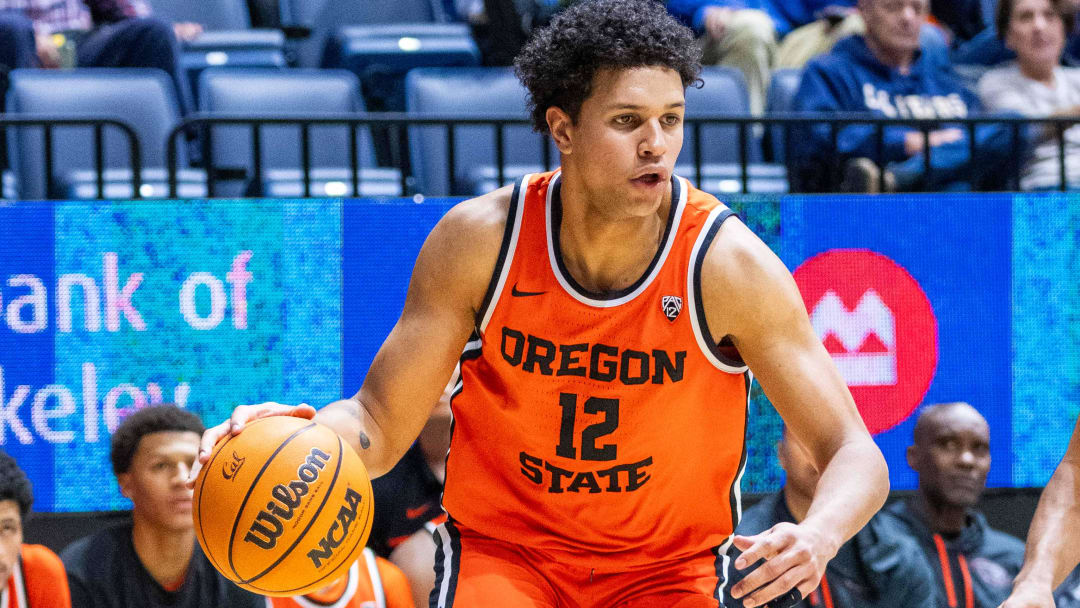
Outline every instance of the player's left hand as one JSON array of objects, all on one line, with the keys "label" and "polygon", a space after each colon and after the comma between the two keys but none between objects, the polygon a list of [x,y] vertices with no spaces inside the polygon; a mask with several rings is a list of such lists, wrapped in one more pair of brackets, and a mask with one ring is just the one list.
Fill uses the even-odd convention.
[{"label": "player's left hand", "polygon": [[733,598],[742,598],[744,608],[756,608],[797,588],[803,597],[807,597],[818,585],[830,560],[839,548],[832,539],[828,539],[814,528],[782,522],[755,536],[735,536],[732,544],[743,553],[734,562],[735,568],[741,570],[753,565],[762,559],[767,560],[731,589]]}]

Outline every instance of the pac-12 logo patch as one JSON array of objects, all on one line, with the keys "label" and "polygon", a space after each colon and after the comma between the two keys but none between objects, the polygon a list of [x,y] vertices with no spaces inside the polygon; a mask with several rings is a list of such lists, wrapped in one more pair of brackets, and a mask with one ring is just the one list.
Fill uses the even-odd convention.
[{"label": "pac-12 logo patch", "polygon": [[833,249],[809,258],[793,273],[810,317],[811,324],[843,376],[870,432],[874,434],[890,429],[907,419],[921,402],[935,373],[938,355],[936,319],[929,300],[918,282],[901,266],[884,255],[868,250]]},{"label": "pac-12 logo patch", "polygon": [[683,304],[682,298],[678,296],[667,295],[662,297],[661,304],[663,312],[670,322],[672,322],[677,318],[681,311]]}]

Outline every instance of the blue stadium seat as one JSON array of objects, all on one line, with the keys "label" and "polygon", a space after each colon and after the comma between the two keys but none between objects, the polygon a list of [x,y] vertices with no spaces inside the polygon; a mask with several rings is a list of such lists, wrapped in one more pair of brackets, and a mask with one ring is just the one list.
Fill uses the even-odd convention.
[{"label": "blue stadium seat", "polygon": [[[686,92],[686,118],[705,118],[718,115],[750,116],[747,87],[742,73],[734,68],[723,66],[706,66],[701,73],[703,88],[689,87]],[[741,188],[741,175],[738,126],[733,125],[701,125],[701,151],[702,175],[697,187],[715,194],[739,192]],[[749,192],[770,193],[786,192],[787,188],[786,171],[783,166],[762,164],[762,152],[760,138],[752,126],[748,126],[745,133],[748,168],[748,188]],[[683,147],[676,166],[676,173],[696,182],[694,142],[696,138],[693,125],[686,123]]]},{"label": "blue stadium seat", "polygon": [[[478,117],[527,118],[526,91],[510,68],[421,68],[410,71],[406,78],[406,108],[411,115],[435,114]],[[497,186],[495,127],[486,125],[454,127],[455,144],[454,165],[455,187],[451,188],[447,154],[447,129],[442,125],[409,127],[410,159],[417,190],[428,195],[477,194]],[[548,145],[551,167],[558,165],[559,156],[547,137],[539,135],[525,124],[504,127],[503,155],[506,181],[511,181],[525,174],[544,170],[544,146]]]},{"label": "blue stadium seat", "polygon": [[320,66],[326,68],[347,69],[358,76],[365,98],[375,108],[385,111],[402,111],[404,107],[404,76],[410,69],[422,67],[471,67],[480,65],[481,55],[466,24],[437,23],[410,23],[346,26],[338,29],[327,39]]},{"label": "blue stadium seat", "polygon": [[283,68],[287,66],[284,49],[285,45],[285,36],[278,30],[259,29],[255,30],[207,31],[194,40],[184,43],[181,59],[181,67],[187,75],[191,84],[193,95],[198,98],[198,78],[202,71],[211,67],[264,68]]},{"label": "blue stadium seat", "polygon": [[330,34],[342,26],[402,23],[427,23],[444,22],[448,20],[444,13],[441,0],[279,0],[290,3],[289,11],[284,11],[290,15],[295,25],[310,29],[311,33],[307,40],[303,41],[298,49],[300,64],[305,67],[317,67],[326,41]]},{"label": "blue stadium seat", "polygon": [[251,25],[246,0],[214,0],[210,2],[194,2],[190,0],[149,0],[153,15],[174,23],[183,22],[193,22],[201,24],[206,30],[236,30],[249,29]]},{"label": "blue stadium seat", "polygon": [[150,0],[155,15],[171,22],[194,22],[203,25],[205,32],[194,40],[182,43],[181,66],[190,80],[193,93],[197,99],[198,74],[204,69],[215,66],[244,67],[285,67],[286,61],[284,52],[285,38],[281,31],[268,29],[251,30],[250,14],[245,0],[215,0],[211,2],[194,2],[190,0]]},{"label": "blue stadium seat", "polygon": [[[355,75],[343,70],[256,70],[217,68],[203,71],[200,87],[200,104],[208,113],[329,115],[363,112],[364,107]],[[296,126],[268,126],[261,129],[262,182],[250,188],[250,192],[281,196],[301,196],[303,191],[300,127]],[[310,133],[310,162],[314,195],[353,196],[349,163],[349,128],[344,125],[311,126]],[[250,177],[254,173],[251,128],[246,126],[219,126],[212,129],[211,151],[215,167],[243,168]],[[357,130],[357,143],[359,154],[361,196],[396,196],[401,194],[399,170],[376,167],[372,140],[367,128]]]},{"label": "blue stadium seat", "polygon": [[[796,68],[786,68],[773,71],[769,89],[766,100],[766,114],[781,114],[793,112],[794,99],[801,81],[802,69]],[[785,130],[782,126],[774,126],[769,131],[770,149],[773,160],[782,163],[786,161]]]},{"label": "blue stadium seat", "polygon": [[[64,115],[118,119],[132,126],[138,138],[143,169],[143,196],[165,196],[166,145],[169,133],[179,120],[179,108],[172,83],[164,72],[153,69],[117,69],[89,68],[72,70],[15,70],[10,75],[10,85],[6,99],[6,112],[15,115]],[[96,176],[94,171],[93,132],[92,127],[54,127],[53,132],[53,175],[46,179],[42,128],[26,127],[8,129],[9,157],[18,182],[19,196],[25,199],[52,197],[90,198],[96,195]],[[129,198],[134,194],[127,138],[114,127],[105,127],[103,140],[104,167],[108,169],[106,190],[116,198]],[[205,194],[205,174],[186,168],[186,155],[181,144],[178,150],[182,196],[201,196]]]},{"label": "blue stadium seat", "polygon": [[[745,80],[740,70],[726,66],[705,66],[700,76],[704,83],[702,88],[691,86],[686,91],[686,118],[726,115],[750,116],[748,90]],[[739,141],[738,128],[733,125],[703,125],[701,129],[702,143],[702,162],[711,164],[720,163],[737,163],[740,159],[738,148]],[[679,158],[679,164],[690,165],[694,164],[694,129],[687,123],[682,152]],[[761,160],[760,143],[748,127],[748,149],[750,162],[756,162]]]}]

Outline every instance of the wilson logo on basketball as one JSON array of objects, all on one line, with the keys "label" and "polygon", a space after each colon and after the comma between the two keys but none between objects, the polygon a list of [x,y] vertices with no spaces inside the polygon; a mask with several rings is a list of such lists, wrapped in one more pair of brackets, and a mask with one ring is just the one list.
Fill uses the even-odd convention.
[{"label": "wilson logo on basketball", "polygon": [[246,460],[244,457],[240,457],[237,452],[233,451],[232,458],[223,465],[222,472],[223,477],[228,480],[233,480]]},{"label": "wilson logo on basketball", "polygon": [[273,486],[270,493],[272,498],[267,504],[265,509],[259,511],[244,538],[245,542],[251,543],[267,551],[275,547],[278,539],[284,533],[284,523],[292,519],[296,508],[300,506],[302,497],[308,494],[310,485],[318,480],[321,471],[332,456],[317,448],[312,448],[304,463],[297,468],[297,479],[290,481],[288,485],[280,484]]},{"label": "wilson logo on basketball", "polygon": [[883,255],[869,250],[838,250],[824,252],[807,260],[794,273],[813,327],[844,378],[870,432],[875,434],[892,428],[909,417],[923,399],[936,370],[937,358],[937,323],[929,300],[917,281],[902,267]]},{"label": "wilson logo on basketball", "polygon": [[336,550],[348,536],[350,528],[356,519],[359,506],[363,496],[350,487],[346,491],[344,498],[345,504],[340,507],[336,519],[330,527],[324,538],[320,540],[317,547],[310,550],[307,555],[316,568],[321,568],[324,560],[330,560]]}]

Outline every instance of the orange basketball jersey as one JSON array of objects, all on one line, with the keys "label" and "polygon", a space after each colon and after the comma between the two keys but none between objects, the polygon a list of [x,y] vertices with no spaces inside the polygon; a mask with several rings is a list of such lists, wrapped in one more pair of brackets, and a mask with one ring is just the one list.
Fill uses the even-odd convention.
[{"label": "orange basketball jersey", "polygon": [[304,596],[290,597],[266,597],[267,608],[410,608],[414,606],[409,585],[404,573],[395,565],[387,560],[376,556],[370,548],[365,548],[360,559],[349,568],[347,574],[326,587]]},{"label": "orange basketball jersey", "polygon": [[731,212],[712,196],[692,188],[684,178],[672,178],[672,205],[662,242],[648,269],[634,284],[616,293],[594,294],[577,285],[560,258],[560,173],[529,175],[515,188],[502,247],[474,336],[462,356],[460,383],[452,400],[453,430],[447,463],[444,505],[452,520],[487,536],[539,549],[559,551],[561,558],[593,566],[597,559],[614,560],[625,567],[678,558],[722,545],[730,536],[740,514],[739,480],[745,460],[745,434],[750,373],[741,362],[728,359],[710,336],[700,304],[699,266],[709,245]]},{"label": "orange basketball jersey", "polygon": [[48,548],[41,545],[23,544],[20,548],[20,557],[15,569],[8,578],[0,594],[0,608],[71,608],[71,601],[66,572],[60,558]]}]

